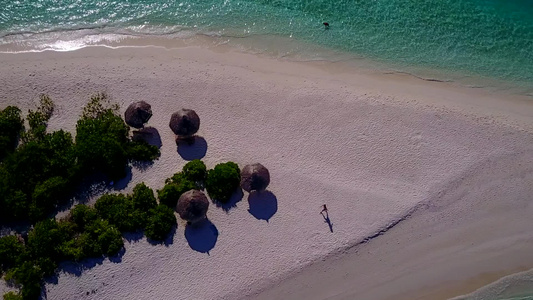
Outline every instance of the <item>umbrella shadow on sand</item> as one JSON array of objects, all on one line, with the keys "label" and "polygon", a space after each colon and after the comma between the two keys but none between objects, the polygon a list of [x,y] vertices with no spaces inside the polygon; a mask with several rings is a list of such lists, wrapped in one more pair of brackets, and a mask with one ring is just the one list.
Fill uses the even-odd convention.
[{"label": "umbrella shadow on sand", "polygon": [[192,225],[187,225],[185,229],[185,237],[190,247],[194,250],[203,253],[207,253],[209,256],[209,251],[213,249],[217,241],[219,233],[215,225],[210,221],[210,220],[206,219],[196,224]]},{"label": "umbrella shadow on sand", "polygon": [[261,220],[265,220],[268,222],[271,217],[277,212],[278,206],[277,198],[272,192],[268,191],[253,191],[248,195],[249,209],[249,213],[253,215],[256,219]]},{"label": "umbrella shadow on sand", "polygon": [[202,137],[198,136],[194,136],[186,140],[178,139],[176,141],[178,154],[185,160],[190,161],[195,159],[199,159],[203,158],[206,154],[208,146],[206,140]]}]

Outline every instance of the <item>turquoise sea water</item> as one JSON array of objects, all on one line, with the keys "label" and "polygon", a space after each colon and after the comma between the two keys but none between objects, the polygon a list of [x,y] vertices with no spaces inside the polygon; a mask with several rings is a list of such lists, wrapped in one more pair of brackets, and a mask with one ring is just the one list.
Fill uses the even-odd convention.
[{"label": "turquoise sea water", "polygon": [[[0,44],[25,41],[42,42],[48,39],[63,38],[67,35],[105,33],[164,35],[188,32],[222,36],[241,41],[277,37],[286,38],[279,41],[296,41],[304,44],[277,42],[288,53],[297,54],[306,50],[305,45],[317,45],[352,54],[359,58],[363,58],[390,65],[397,70],[410,72],[417,69],[439,70],[437,77],[444,79],[454,74],[454,78],[484,77],[502,80],[524,87],[529,94],[533,89],[533,0],[292,0],[11,0],[0,0]],[[330,22],[330,30],[323,29],[322,22]]]}]

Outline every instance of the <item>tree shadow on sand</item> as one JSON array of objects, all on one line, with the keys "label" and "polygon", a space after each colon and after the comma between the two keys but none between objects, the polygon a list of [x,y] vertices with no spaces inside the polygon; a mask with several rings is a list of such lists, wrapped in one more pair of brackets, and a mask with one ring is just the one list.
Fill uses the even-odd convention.
[{"label": "tree shadow on sand", "polygon": [[261,220],[265,220],[268,222],[271,217],[277,212],[278,206],[276,196],[272,192],[268,191],[263,191],[259,192],[257,191],[253,191],[248,195],[249,209],[249,213],[253,215],[256,219]]},{"label": "tree shadow on sand", "polygon": [[112,256],[103,256],[95,258],[89,258],[82,260],[78,262],[72,261],[65,261],[60,263],[58,268],[56,274],[44,280],[49,283],[57,284],[59,272],[62,272],[74,275],[77,277],[81,276],[85,270],[88,270],[102,264],[107,257],[111,262],[116,263],[122,263],[122,258],[126,251],[123,247],[118,253]]},{"label": "tree shadow on sand", "polygon": [[243,199],[244,195],[243,190],[239,187],[232,195],[228,202],[224,203],[222,203],[218,201],[213,201],[214,204],[219,208],[221,208],[227,213],[232,209],[237,207],[237,203],[241,201]]},{"label": "tree shadow on sand", "polygon": [[209,251],[214,248],[218,238],[219,232],[215,225],[210,221],[210,220],[206,219],[196,224],[192,225],[187,225],[185,229],[185,237],[190,247],[194,250],[203,253],[207,253],[209,256]]},{"label": "tree shadow on sand", "polygon": [[152,245],[158,245],[162,244],[166,246],[167,247],[173,244],[174,236],[176,232],[177,228],[177,225],[176,225],[174,226],[173,226],[170,232],[167,236],[163,241],[153,240],[149,238],[147,238],[147,241]]},{"label": "tree shadow on sand", "polygon": [[206,141],[203,137],[195,136],[190,139],[186,140],[182,140],[178,139],[176,141],[177,147],[177,151],[181,157],[185,160],[190,161],[196,159],[202,159],[206,154],[208,146]]}]

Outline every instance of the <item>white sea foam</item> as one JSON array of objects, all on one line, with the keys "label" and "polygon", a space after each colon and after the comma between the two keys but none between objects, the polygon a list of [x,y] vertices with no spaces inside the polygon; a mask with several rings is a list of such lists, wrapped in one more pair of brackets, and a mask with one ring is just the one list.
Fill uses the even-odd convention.
[{"label": "white sea foam", "polygon": [[533,269],[527,271],[514,274],[504,277],[491,284],[481,288],[470,294],[457,297],[450,300],[529,300],[533,299]]}]

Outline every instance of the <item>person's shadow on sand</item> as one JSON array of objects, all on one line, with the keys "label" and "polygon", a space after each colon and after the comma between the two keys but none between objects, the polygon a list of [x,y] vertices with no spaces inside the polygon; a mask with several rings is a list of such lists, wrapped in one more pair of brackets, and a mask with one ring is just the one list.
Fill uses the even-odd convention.
[{"label": "person's shadow on sand", "polygon": [[332,224],[330,217],[329,219],[329,214],[326,210],[325,212],[321,212],[322,217],[324,218],[324,222],[328,224],[330,232],[333,233],[333,222]]}]

